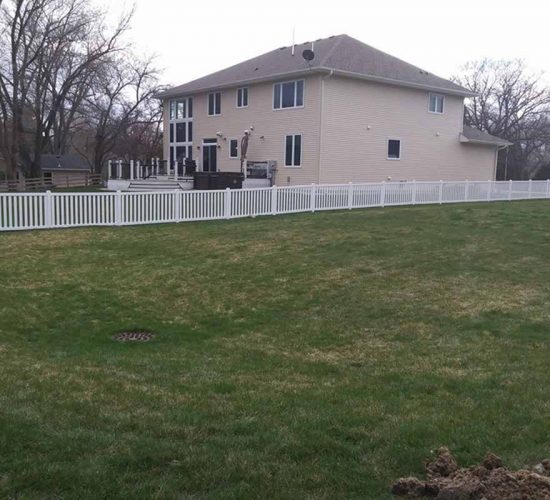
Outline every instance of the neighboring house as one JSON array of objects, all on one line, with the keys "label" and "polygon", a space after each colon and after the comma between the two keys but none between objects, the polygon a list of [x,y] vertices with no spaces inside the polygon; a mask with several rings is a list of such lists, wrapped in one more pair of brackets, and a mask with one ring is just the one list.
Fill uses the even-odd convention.
[{"label": "neighboring house", "polygon": [[[386,180],[494,180],[498,150],[510,143],[480,131],[463,126],[464,98],[474,95],[468,90],[382,52],[346,35],[341,35],[289,47],[284,47],[164,92],[158,96],[164,102],[164,157],[172,161],[189,157],[196,158],[200,171],[240,171],[240,145],[245,129],[250,131],[248,161],[276,160],[277,165],[276,183],[280,185],[316,183],[375,182]],[[307,49],[313,50],[314,58],[309,62],[302,54]]]},{"label": "neighboring house", "polygon": [[84,179],[86,175],[91,173],[91,168],[86,159],[76,154],[55,155],[51,154],[46,154],[41,156],[41,166],[44,179],[54,185],[63,186],[64,184],[69,185],[74,185],[74,182]]}]

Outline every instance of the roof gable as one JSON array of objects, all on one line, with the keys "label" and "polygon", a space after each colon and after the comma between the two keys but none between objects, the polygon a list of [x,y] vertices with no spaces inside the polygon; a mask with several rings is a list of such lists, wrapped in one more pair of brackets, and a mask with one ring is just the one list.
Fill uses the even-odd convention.
[{"label": "roof gable", "polygon": [[158,95],[159,99],[172,97],[259,81],[282,79],[288,76],[321,71],[335,71],[347,76],[369,79],[400,85],[431,89],[463,95],[472,95],[469,91],[450,81],[436,76],[417,67],[372,47],[346,35],[340,35],[314,41],[315,59],[309,63],[302,58],[302,51],[312,46],[311,42],[295,45],[293,56],[291,47],[283,47],[179,86],[170,89]]}]

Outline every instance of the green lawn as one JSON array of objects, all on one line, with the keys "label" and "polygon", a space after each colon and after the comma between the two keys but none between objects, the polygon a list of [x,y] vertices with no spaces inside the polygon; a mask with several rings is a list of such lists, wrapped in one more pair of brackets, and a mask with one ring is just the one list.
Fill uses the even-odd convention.
[{"label": "green lawn", "polygon": [[[194,498],[386,498],[393,478],[422,472],[422,462],[437,446],[448,445],[463,464],[475,463],[490,449],[515,468],[549,456],[550,368],[550,202],[525,202],[375,209],[156,226],[83,229],[0,234],[0,498]],[[131,328],[155,332],[156,340],[147,344],[120,344],[110,339],[113,334]]]}]

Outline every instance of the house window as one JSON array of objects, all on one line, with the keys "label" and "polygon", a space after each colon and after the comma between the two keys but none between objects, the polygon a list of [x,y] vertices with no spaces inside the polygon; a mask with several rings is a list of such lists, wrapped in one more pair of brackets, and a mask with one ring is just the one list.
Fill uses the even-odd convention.
[{"label": "house window", "polygon": [[297,167],[301,166],[302,142],[302,135],[287,135],[285,139],[285,166],[290,167]]},{"label": "house window", "polygon": [[214,92],[208,94],[208,116],[217,116],[221,114],[221,92]]},{"label": "house window", "polygon": [[303,106],[304,84],[304,80],[293,81],[274,84],[273,105],[274,109],[280,109],[301,107]]},{"label": "house window", "polygon": [[400,159],[401,153],[401,141],[397,139],[389,139],[388,141],[387,152],[387,159],[398,160]]},{"label": "house window", "polygon": [[237,106],[238,108],[247,107],[248,105],[248,90],[247,86],[242,88],[238,88],[237,91]]},{"label": "house window", "polygon": [[236,139],[231,139],[230,142],[230,158],[238,158],[238,140]]},{"label": "house window", "polygon": [[185,158],[191,159],[193,154],[192,150],[193,130],[192,116],[193,112],[193,100],[191,96],[186,98],[175,99],[170,101],[170,115],[169,132],[170,154],[170,165],[171,169],[176,160],[181,164]]},{"label": "house window", "polygon": [[176,141],[174,142],[181,143],[186,142],[186,129],[187,123],[185,122],[179,122],[181,123],[176,123]]},{"label": "house window", "polygon": [[431,94],[430,92],[429,97],[429,112],[433,113],[442,114],[444,110],[444,96],[439,94]]}]

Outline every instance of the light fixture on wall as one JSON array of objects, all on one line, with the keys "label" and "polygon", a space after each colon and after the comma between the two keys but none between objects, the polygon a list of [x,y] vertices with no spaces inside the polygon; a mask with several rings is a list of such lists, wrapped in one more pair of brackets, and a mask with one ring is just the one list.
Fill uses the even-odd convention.
[{"label": "light fixture on wall", "polygon": [[265,140],[265,136],[261,135],[263,136],[260,136],[260,140],[264,141]]},{"label": "light fixture on wall", "polygon": [[366,129],[369,130],[371,130],[371,125],[367,125]]},{"label": "light fixture on wall", "polygon": [[218,131],[217,133],[216,131],[216,136],[221,138],[223,135],[224,134],[220,131]]}]

